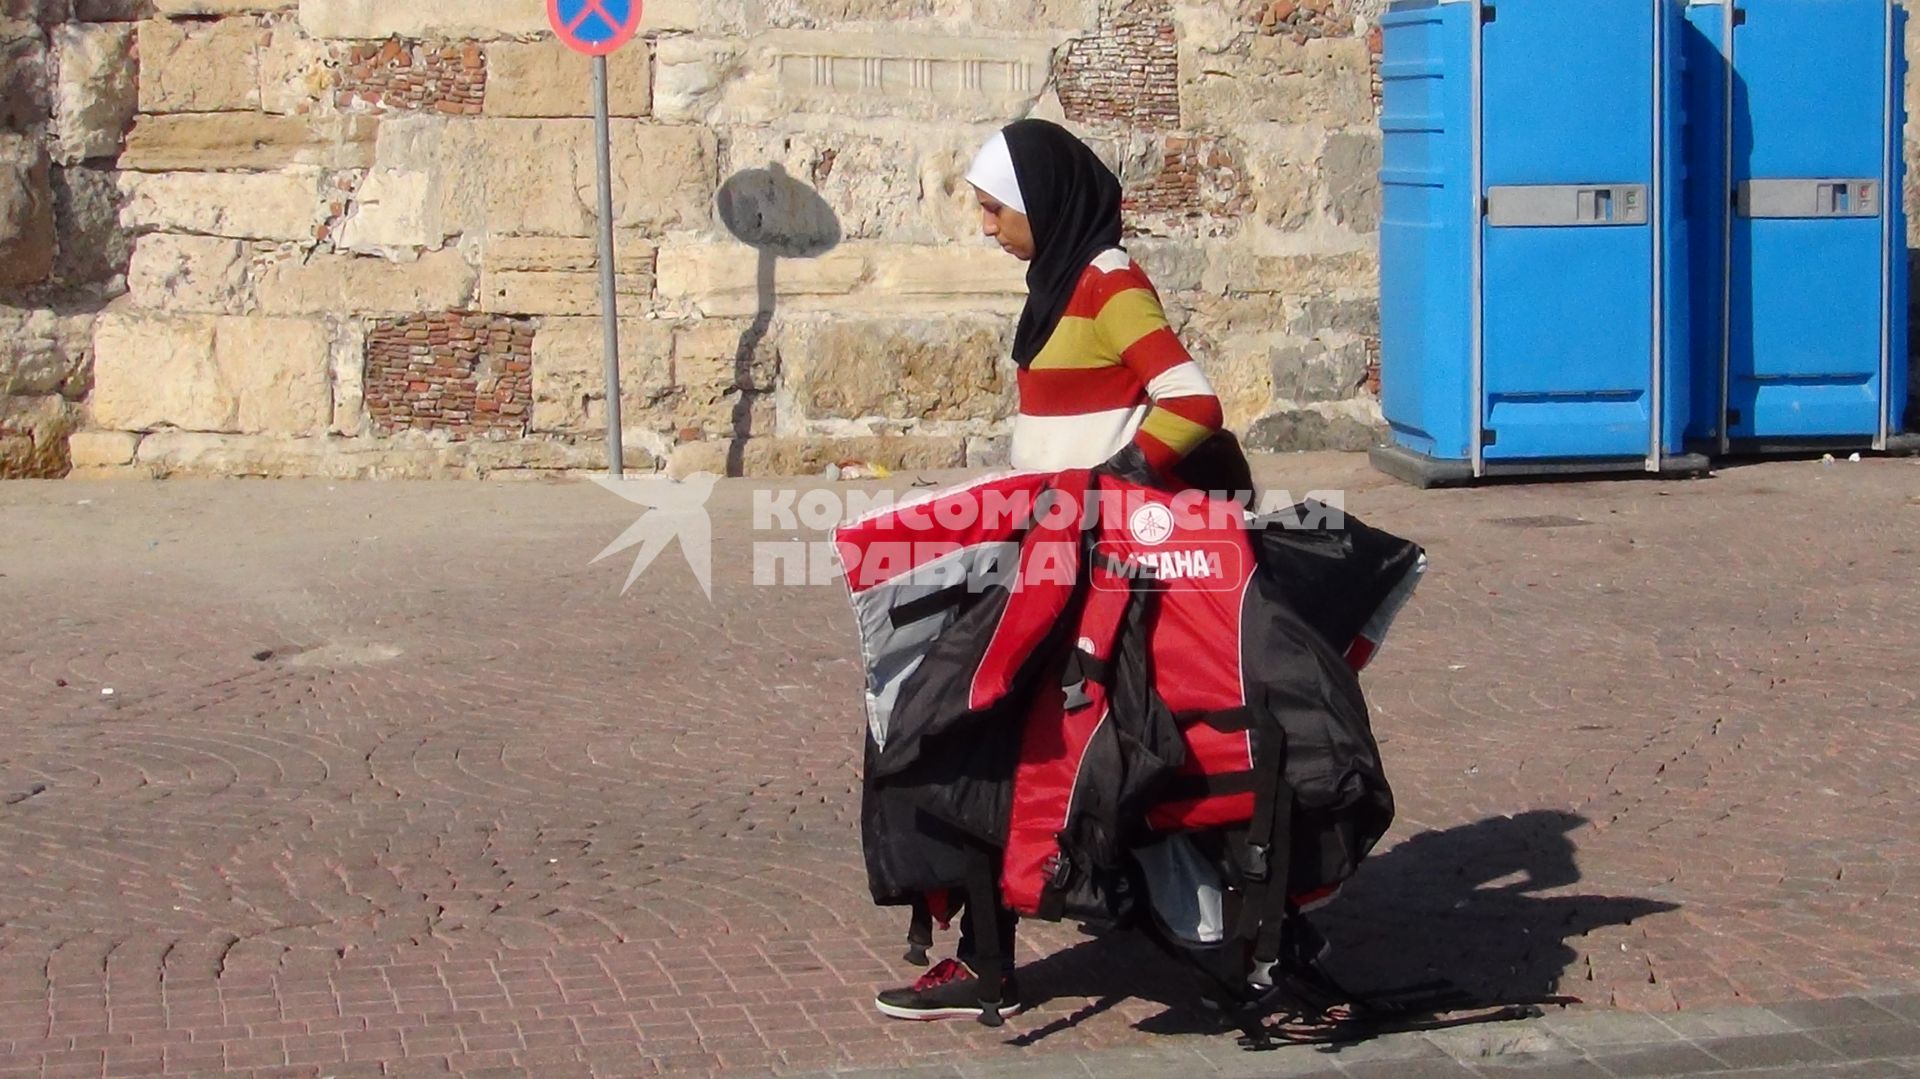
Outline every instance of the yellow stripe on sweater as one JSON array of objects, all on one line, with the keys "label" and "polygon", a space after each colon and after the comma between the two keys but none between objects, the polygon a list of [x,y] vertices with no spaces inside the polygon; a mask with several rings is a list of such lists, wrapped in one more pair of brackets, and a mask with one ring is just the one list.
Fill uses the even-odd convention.
[{"label": "yellow stripe on sweater", "polygon": [[1120,355],[1151,333],[1167,328],[1169,324],[1161,304],[1151,291],[1143,288],[1130,288],[1111,297],[1101,309],[1094,321],[1107,348]]},{"label": "yellow stripe on sweater", "polygon": [[1084,369],[1117,366],[1121,361],[1120,355],[1103,342],[1094,320],[1075,316],[1061,318],[1049,340],[1031,363],[1035,369]]},{"label": "yellow stripe on sweater", "polygon": [[1163,408],[1152,409],[1142,423],[1141,430],[1162,442],[1176,453],[1183,456],[1196,448],[1213,433],[1211,429]]}]

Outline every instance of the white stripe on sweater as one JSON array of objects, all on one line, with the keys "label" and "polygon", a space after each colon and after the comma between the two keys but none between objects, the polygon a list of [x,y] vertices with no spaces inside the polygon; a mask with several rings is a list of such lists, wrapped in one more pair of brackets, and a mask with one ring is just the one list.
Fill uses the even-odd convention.
[{"label": "white stripe on sweater", "polygon": [[1205,396],[1214,396],[1215,392],[1204,372],[1196,362],[1189,361],[1170,369],[1151,381],[1146,388],[1149,396],[1155,400],[1172,397]]},{"label": "white stripe on sweater", "polygon": [[1151,406],[1144,402],[1137,407],[1063,416],[1039,416],[1020,414],[1015,417],[1011,445],[1011,466],[1022,470],[1049,471],[1093,467],[1106,461],[1132,441]]}]

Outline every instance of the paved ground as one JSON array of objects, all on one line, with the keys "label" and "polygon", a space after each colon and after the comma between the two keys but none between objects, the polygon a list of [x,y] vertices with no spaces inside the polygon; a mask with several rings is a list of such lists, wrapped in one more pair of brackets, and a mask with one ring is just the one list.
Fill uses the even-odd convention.
[{"label": "paved ground", "polygon": [[[849,618],[838,589],[751,587],[752,532],[745,485],[721,487],[713,603],[672,553],[622,597],[627,559],[591,560],[634,519],[634,508],[592,485],[380,485],[260,482],[0,485],[0,1076],[216,1072],[362,1076],[520,1068],[535,1075],[804,1072],[904,1064],[1053,1075],[1197,1066],[1233,1074],[1452,1074],[1532,1063],[1566,1074],[1632,1074],[1606,1046],[1707,1055],[1713,1066],[1792,1065],[1795,1074],[1913,1074],[1912,997],[1827,1005],[1863,1021],[1824,1025],[1756,1006],[1920,990],[1920,841],[1912,826],[1919,779],[1920,461],[1782,463],[1734,469],[1695,483],[1603,482],[1419,493],[1378,480],[1354,457],[1262,461],[1262,480],[1292,489],[1347,487],[1350,511],[1428,545],[1435,569],[1367,681],[1402,814],[1391,839],[1326,919],[1348,981],[1376,987],[1443,975],[1488,996],[1564,992],[1586,1003],[1540,1024],[1377,1042],[1330,1058],[1307,1048],[1250,1058],[1201,1028],[1185,985],[1141,947],[1045,926],[1022,935],[1035,1011],[998,1034],[972,1024],[889,1024],[871,1012],[870,990],[911,974],[897,962],[902,921],[865,898],[854,824],[859,706]],[[1556,1033],[1554,1023],[1652,1022],[1621,1011],[1666,1017],[1608,1041]],[[1789,1039],[1717,1051],[1714,1034]]]}]

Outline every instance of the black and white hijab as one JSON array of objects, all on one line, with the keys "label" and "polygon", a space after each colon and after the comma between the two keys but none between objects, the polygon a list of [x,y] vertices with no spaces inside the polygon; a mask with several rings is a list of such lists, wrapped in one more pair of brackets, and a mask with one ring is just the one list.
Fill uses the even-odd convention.
[{"label": "black and white hijab", "polygon": [[1066,311],[1076,287],[1087,266],[1101,254],[1120,246],[1122,189],[1118,178],[1086,144],[1057,124],[1029,118],[1002,129],[979,153],[966,180],[1003,204],[1029,217],[1036,249],[1027,273],[1029,297],[1016,332],[1012,358],[1024,369],[1043,348]]}]

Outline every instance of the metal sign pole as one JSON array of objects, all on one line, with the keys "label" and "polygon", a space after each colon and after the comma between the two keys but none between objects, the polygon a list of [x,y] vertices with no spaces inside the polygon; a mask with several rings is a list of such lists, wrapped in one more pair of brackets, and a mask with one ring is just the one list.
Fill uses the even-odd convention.
[{"label": "metal sign pole", "polygon": [[607,58],[602,55],[593,58],[593,96],[598,175],[599,217],[599,263],[605,361],[608,473],[613,479],[623,476],[622,404],[619,362],[619,336],[614,248]]}]

